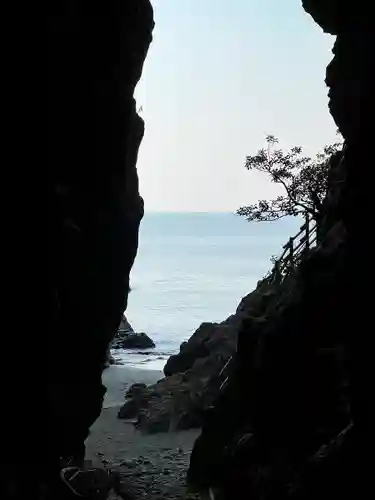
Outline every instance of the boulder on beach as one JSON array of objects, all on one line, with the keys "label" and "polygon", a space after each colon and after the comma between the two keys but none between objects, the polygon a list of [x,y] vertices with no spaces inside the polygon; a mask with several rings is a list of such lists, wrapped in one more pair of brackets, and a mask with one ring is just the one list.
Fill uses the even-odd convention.
[{"label": "boulder on beach", "polygon": [[138,429],[145,433],[167,432],[173,430],[182,430],[190,428],[199,427],[200,423],[200,416],[199,405],[196,404],[202,390],[203,390],[203,384],[191,384],[185,374],[177,374],[158,381],[157,383],[147,387],[145,384],[135,384],[125,393],[126,401],[118,413],[118,418],[127,419],[136,417],[135,424]]},{"label": "boulder on beach", "polygon": [[151,338],[144,332],[138,333],[132,332],[134,333],[124,333],[117,335],[112,345],[112,349],[117,349],[121,348],[126,349],[145,349],[154,348],[155,344]]},{"label": "boulder on beach", "polygon": [[139,412],[146,401],[150,400],[152,389],[149,389],[146,384],[142,383],[135,383],[128,389],[125,395],[126,402],[120,409],[118,413],[118,418],[123,419],[128,419],[137,417]]},{"label": "boulder on beach", "polygon": [[147,334],[143,332],[135,332],[126,317],[123,315],[118,329],[111,346],[112,349],[145,349],[154,348],[155,344],[151,338]]}]

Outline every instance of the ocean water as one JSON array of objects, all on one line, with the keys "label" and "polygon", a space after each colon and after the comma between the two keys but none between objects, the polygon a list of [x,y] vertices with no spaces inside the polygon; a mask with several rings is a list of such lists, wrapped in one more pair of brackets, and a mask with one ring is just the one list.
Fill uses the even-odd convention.
[{"label": "ocean water", "polygon": [[234,312],[242,297],[254,289],[258,280],[262,278],[271,267],[270,256],[280,254],[288,238],[297,232],[301,222],[294,218],[268,223],[249,223],[237,215],[226,213],[147,213],[142,221],[138,254],[131,275],[131,289],[126,315],[135,330],[146,332],[157,344],[151,355],[140,351],[114,351],[115,357],[128,365],[154,369],[162,369],[168,357],[179,350],[180,343],[188,339],[203,321],[221,321]]}]

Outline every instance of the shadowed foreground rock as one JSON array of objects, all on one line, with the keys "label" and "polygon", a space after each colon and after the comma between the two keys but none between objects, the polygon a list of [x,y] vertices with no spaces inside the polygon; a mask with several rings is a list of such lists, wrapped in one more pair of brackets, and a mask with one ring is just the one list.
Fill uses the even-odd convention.
[{"label": "shadowed foreground rock", "polygon": [[[48,292],[49,298],[48,337],[42,359],[53,361],[45,364],[43,380],[49,381],[44,396],[44,404],[35,408],[40,412],[36,417],[44,431],[38,437],[38,445],[33,451],[33,464],[36,468],[35,478],[46,480],[49,473],[58,473],[62,458],[73,457],[79,464],[84,456],[84,443],[90,427],[100,413],[105,389],[101,383],[101,375],[109,344],[126,308],[129,288],[129,274],[137,251],[139,223],[143,215],[143,201],[139,194],[136,165],[139,147],[144,134],[144,122],[136,111],[134,89],[141,76],[144,61],[152,38],[153,12],[148,0],[110,0],[103,2],[80,0],[73,2],[63,0],[48,4],[46,20],[48,52],[47,98],[48,210]],[[25,498],[33,495],[29,491]],[[20,469],[26,471],[24,464]]]}]

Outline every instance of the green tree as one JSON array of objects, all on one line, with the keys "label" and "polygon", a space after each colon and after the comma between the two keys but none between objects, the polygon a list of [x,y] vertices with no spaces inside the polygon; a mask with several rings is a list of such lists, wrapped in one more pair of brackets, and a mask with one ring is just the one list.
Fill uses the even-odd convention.
[{"label": "green tree", "polygon": [[328,174],[332,160],[341,156],[342,143],[338,142],[325,147],[323,152],[317,154],[315,158],[303,156],[301,147],[294,147],[285,153],[282,149],[277,149],[278,139],[270,134],[266,137],[267,147],[259,150],[255,156],[247,156],[245,166],[247,170],[254,170],[268,174],[272,182],[281,185],[284,189],[284,193],[271,200],[260,200],[254,204],[241,207],[237,210],[237,214],[243,216],[249,221],[274,221],[286,216],[296,216],[308,212],[312,218],[318,221],[320,219],[323,201],[326,195],[328,182]]}]

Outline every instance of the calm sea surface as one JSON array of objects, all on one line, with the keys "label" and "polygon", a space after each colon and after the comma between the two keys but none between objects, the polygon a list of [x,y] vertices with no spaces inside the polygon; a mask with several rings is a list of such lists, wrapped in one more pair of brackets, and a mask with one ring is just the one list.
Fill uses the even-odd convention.
[{"label": "calm sea surface", "polygon": [[270,257],[281,253],[281,248],[288,238],[299,230],[300,220],[286,219],[271,223],[249,223],[234,214],[190,213],[150,213],[145,215],[141,225],[139,250],[131,276],[131,291],[126,315],[136,331],[144,331],[152,337],[156,344],[153,354],[124,351],[117,351],[114,356],[127,364],[153,369],[161,369],[169,355],[178,351],[180,343],[188,338],[203,321],[221,321],[234,312],[241,298],[253,290],[258,280],[262,278],[271,267]]}]

